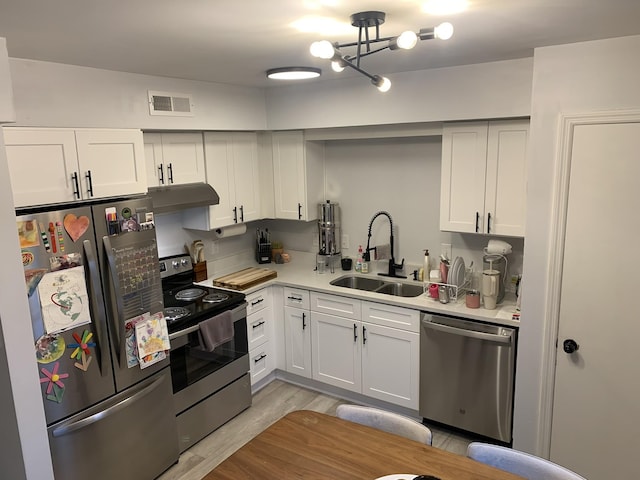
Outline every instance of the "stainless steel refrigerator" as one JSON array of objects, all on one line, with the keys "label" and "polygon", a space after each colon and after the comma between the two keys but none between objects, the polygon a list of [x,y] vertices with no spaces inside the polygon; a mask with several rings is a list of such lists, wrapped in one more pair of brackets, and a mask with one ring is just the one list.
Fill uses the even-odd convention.
[{"label": "stainless steel refrigerator", "polygon": [[[179,454],[168,355],[162,347],[162,319],[154,315],[163,309],[157,245],[151,201],[146,197],[134,199],[82,205],[63,205],[55,209],[18,210],[17,221],[34,337],[34,348],[40,377],[55,477],[62,479],[153,479],[177,461]],[[150,342],[144,345],[138,342],[142,338]],[[149,328],[149,335],[140,329]],[[154,318],[154,323],[142,322]]]}]

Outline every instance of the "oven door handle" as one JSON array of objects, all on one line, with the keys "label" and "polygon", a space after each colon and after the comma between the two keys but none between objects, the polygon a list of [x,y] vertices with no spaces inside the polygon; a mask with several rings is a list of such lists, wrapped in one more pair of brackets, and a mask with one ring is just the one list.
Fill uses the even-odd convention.
[{"label": "oven door handle", "polygon": [[199,330],[199,324],[197,324],[192,326],[176,332],[169,334],[169,339],[170,341],[182,337]]}]

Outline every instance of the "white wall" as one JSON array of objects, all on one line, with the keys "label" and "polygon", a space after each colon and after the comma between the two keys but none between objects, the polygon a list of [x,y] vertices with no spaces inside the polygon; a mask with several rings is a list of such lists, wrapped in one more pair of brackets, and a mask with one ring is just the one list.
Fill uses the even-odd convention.
[{"label": "white wall", "polygon": [[[640,108],[640,36],[620,38],[535,49],[534,61],[531,124],[531,147],[528,169],[527,216],[524,270],[525,278],[522,304],[523,312],[519,344],[514,427],[514,447],[545,456],[548,452],[548,431],[543,423],[544,414],[551,405],[544,403],[544,388],[554,380],[545,376],[546,361],[553,361],[554,351],[546,340],[556,334],[548,331],[546,286],[550,275],[549,261],[554,175],[558,142],[558,122],[560,115],[610,110]],[[621,245],[634,240],[620,239]],[[620,201],[624,203],[624,192],[620,192]],[[606,252],[593,252],[597,256]]]},{"label": "white wall", "polygon": [[8,55],[6,47],[6,40],[0,36],[0,122],[11,122],[15,120],[15,112],[13,102],[13,94],[11,78],[8,62]]},{"label": "white wall", "polygon": [[266,96],[269,129],[293,129],[385,124],[452,120],[528,116],[531,108],[531,83],[533,63],[531,58],[401,73],[388,76],[392,82],[391,90],[383,94],[372,85],[366,77],[358,77],[267,89]]},{"label": "white wall", "polygon": [[[155,129],[265,130],[266,118],[264,92],[260,89],[126,73],[46,62],[10,58],[10,67],[13,84],[18,125],[54,127],[101,127]],[[192,94],[195,105],[193,117],[170,117],[149,115],[147,90]]]}]

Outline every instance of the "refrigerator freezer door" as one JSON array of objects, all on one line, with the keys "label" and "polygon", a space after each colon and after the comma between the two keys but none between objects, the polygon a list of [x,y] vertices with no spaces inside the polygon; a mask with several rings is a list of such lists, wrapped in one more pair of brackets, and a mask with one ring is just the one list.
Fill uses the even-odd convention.
[{"label": "refrigerator freezer door", "polygon": [[[18,228],[29,229],[32,238],[21,238],[25,278],[33,280],[32,272],[41,273],[38,284],[36,280],[31,284],[29,302],[38,369],[42,384],[42,391],[47,424],[51,424],[61,419],[72,415],[107,398],[115,393],[103,297],[90,208],[81,207],[42,213],[17,216]],[[83,228],[73,230],[70,225],[80,218]],[[70,235],[67,227],[75,234]]]},{"label": "refrigerator freezer door", "polygon": [[[113,480],[135,480],[155,478],[178,461],[178,437],[175,416],[166,414],[173,411],[170,371],[166,369],[135,386],[80,414],[52,426],[48,430],[55,478],[69,480]],[[103,454],[108,449],[109,455]]]},{"label": "refrigerator freezer door", "polygon": [[[93,207],[97,237],[103,244],[100,249],[102,280],[105,289],[106,307],[116,390],[120,392],[168,366],[169,362],[167,352],[166,359],[142,369],[137,363],[129,361],[133,358],[131,352],[133,339],[131,325],[131,320],[147,313],[154,314],[163,310],[163,301],[156,236],[154,228],[143,229],[139,227],[146,220],[152,217],[150,200],[146,198],[97,205]],[[125,225],[133,219],[132,230],[127,231]],[[130,328],[126,327],[129,322]]]}]

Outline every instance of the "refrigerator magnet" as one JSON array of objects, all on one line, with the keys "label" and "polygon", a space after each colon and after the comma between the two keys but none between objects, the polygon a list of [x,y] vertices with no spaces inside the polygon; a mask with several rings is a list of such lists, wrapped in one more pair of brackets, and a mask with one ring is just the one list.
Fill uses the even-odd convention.
[{"label": "refrigerator magnet", "polygon": [[92,358],[92,357],[87,355],[84,351],[80,351],[80,362],[76,362],[75,361],[74,366],[79,369],[86,372],[91,362]]},{"label": "refrigerator magnet", "polygon": [[64,353],[66,347],[64,338],[59,335],[44,334],[35,342],[36,352],[36,358],[38,363],[47,364],[58,360]]},{"label": "refrigerator magnet", "polygon": [[90,219],[86,216],[83,215],[79,217],[71,213],[64,216],[63,222],[64,228],[69,236],[74,243],[85,234],[90,225]]},{"label": "refrigerator magnet", "polygon": [[38,246],[40,242],[38,235],[38,228],[36,220],[26,220],[24,221],[17,221],[17,227],[20,243],[21,248],[26,248]]},{"label": "refrigerator magnet", "polygon": [[62,380],[70,376],[68,373],[58,373],[60,365],[57,361],[50,372],[45,367],[41,367],[40,371],[44,376],[40,378],[40,383],[47,383],[46,392],[46,399],[60,403],[61,403],[63,397],[65,386]]},{"label": "refrigerator magnet", "polygon": [[84,330],[82,337],[77,333],[75,331],[72,335],[77,343],[72,343],[68,344],[67,348],[72,348],[74,349],[69,358],[74,358],[78,361],[74,365],[81,370],[86,371],[91,361],[91,354],[90,347],[96,347],[96,343],[91,341],[93,333],[88,330]]}]

